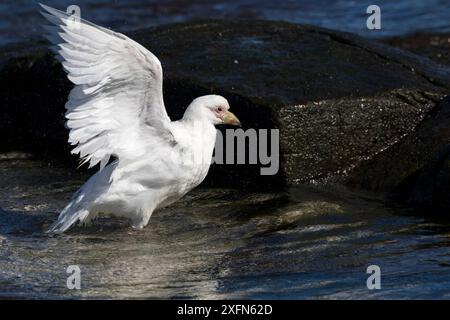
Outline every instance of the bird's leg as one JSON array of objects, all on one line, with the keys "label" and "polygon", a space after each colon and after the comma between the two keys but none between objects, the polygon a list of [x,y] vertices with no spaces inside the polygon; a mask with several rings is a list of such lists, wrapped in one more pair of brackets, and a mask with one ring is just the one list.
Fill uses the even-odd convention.
[{"label": "bird's leg", "polygon": [[92,225],[92,221],[96,216],[97,214],[92,213],[94,212],[89,212],[89,213],[86,217],[80,224],[85,227],[91,226]]},{"label": "bird's leg", "polygon": [[133,218],[132,219],[132,228],[136,230],[142,230],[148,223],[151,216],[153,212],[154,208],[153,207],[151,208],[142,208],[138,211],[139,213]]}]

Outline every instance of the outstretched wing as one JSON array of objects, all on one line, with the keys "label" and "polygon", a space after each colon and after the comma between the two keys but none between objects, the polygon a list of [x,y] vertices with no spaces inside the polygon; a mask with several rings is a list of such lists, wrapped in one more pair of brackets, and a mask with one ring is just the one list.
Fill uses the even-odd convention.
[{"label": "outstretched wing", "polygon": [[144,150],[143,145],[147,138],[164,139],[171,143],[170,121],[164,106],[162,88],[162,68],[159,59],[138,43],[123,35],[93,24],[82,19],[77,19],[63,12],[41,4],[45,12],[41,12],[53,25],[44,27],[49,33],[46,37],[55,45],[53,48],[67,73],[68,77],[75,85],[70,94],[66,107],[67,126],[70,130],[69,142],[76,146],[71,153],[79,154],[83,164],[89,161],[89,168],[100,162],[100,171],[107,164],[111,155],[124,159],[134,159]]}]

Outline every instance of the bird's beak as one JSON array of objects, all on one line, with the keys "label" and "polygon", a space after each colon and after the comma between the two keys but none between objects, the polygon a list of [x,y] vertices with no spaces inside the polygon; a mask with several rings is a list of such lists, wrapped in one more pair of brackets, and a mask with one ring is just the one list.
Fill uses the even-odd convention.
[{"label": "bird's beak", "polygon": [[238,118],[231,112],[227,111],[227,112],[223,118],[223,124],[226,124],[236,126],[241,126],[241,124]]}]

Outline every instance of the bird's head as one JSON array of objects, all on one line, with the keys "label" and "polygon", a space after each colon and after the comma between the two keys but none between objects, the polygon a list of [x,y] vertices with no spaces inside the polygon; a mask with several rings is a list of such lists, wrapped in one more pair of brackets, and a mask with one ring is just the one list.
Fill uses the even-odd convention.
[{"label": "bird's head", "polygon": [[228,101],[224,97],[217,95],[206,95],[194,99],[186,111],[192,117],[198,118],[200,117],[209,120],[212,124],[217,125],[224,124],[236,126],[240,126],[241,124],[237,117],[233,113],[229,111],[230,107]]}]

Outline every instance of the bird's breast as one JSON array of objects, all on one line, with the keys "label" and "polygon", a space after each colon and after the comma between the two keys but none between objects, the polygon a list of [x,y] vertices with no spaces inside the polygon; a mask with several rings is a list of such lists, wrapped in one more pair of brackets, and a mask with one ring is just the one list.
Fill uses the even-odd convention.
[{"label": "bird's breast", "polygon": [[207,135],[198,136],[191,140],[191,144],[185,150],[185,152],[181,154],[182,158],[181,160],[185,167],[186,177],[188,183],[190,188],[194,188],[203,181],[207,174],[209,170],[211,164],[214,147],[215,143],[216,134],[214,131],[214,135],[209,134]]}]

